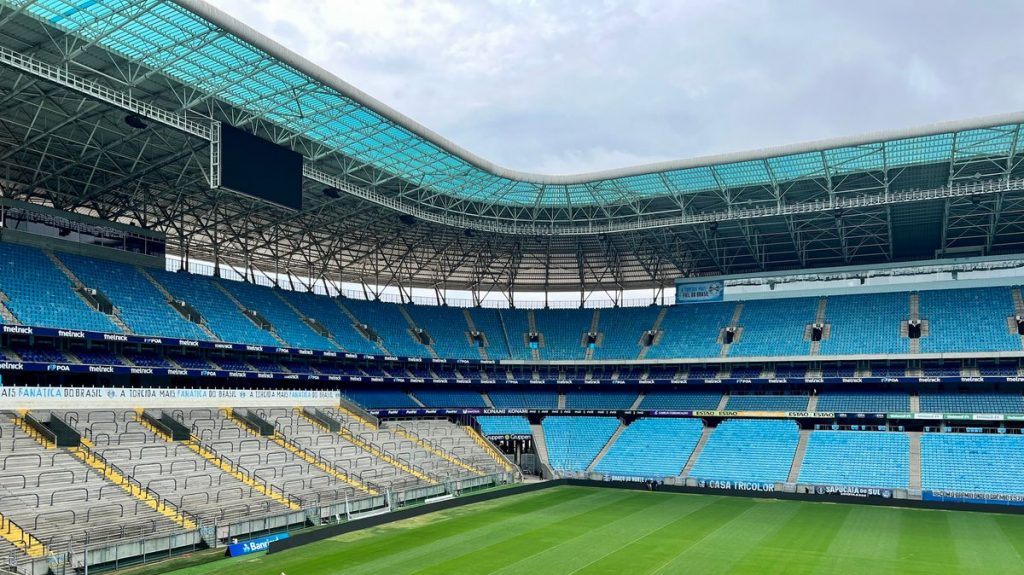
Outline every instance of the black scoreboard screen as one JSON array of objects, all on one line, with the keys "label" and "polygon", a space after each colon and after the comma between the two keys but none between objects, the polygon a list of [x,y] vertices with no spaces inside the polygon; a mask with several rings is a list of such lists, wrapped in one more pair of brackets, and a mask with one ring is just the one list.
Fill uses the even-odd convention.
[{"label": "black scoreboard screen", "polygon": [[302,210],[302,155],[292,150],[250,134],[240,129],[222,123],[220,152],[221,174],[221,186],[241,194],[258,198],[290,209]]}]

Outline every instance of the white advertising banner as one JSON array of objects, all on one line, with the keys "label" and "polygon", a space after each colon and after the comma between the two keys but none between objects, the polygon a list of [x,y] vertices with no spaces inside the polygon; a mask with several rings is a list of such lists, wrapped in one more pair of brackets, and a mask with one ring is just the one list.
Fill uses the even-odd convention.
[{"label": "white advertising banner", "polygon": [[73,387],[36,387],[6,386],[0,388],[0,409],[10,410],[23,409],[67,409],[208,407],[263,407],[336,406],[339,402],[339,392],[335,390],[262,389],[256,390],[234,389],[166,388]]}]

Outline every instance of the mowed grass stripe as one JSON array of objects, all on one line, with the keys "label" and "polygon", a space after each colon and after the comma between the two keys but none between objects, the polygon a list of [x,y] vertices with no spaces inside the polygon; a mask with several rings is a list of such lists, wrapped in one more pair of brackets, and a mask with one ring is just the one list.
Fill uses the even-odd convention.
[{"label": "mowed grass stripe", "polygon": [[575,537],[587,535],[595,529],[611,521],[624,514],[630,514],[653,504],[647,493],[624,491],[618,500],[608,502],[562,520],[457,556],[423,569],[413,572],[424,575],[454,573],[476,574],[491,573],[525,553],[535,552],[557,545],[561,542]]},{"label": "mowed grass stripe", "polygon": [[[768,499],[756,500],[749,509],[726,524],[682,550],[671,560],[653,573],[666,574],[678,573],[682,571],[705,574],[744,572],[743,568],[738,566],[752,554],[762,549],[765,540],[770,538],[791,524],[792,517],[798,514],[799,509],[786,505],[780,505],[778,501]],[[759,565],[759,572],[763,571],[764,565]]]},{"label": "mowed grass stripe", "polygon": [[860,506],[851,508],[829,547],[823,560],[819,561],[813,572],[817,575],[840,573],[852,575],[885,572],[884,565],[892,565],[899,560],[899,530],[905,510],[893,508]]},{"label": "mowed grass stripe", "polygon": [[395,545],[386,553],[378,555],[373,561],[357,566],[346,568],[345,575],[359,575],[371,573],[411,573],[423,568],[462,554],[470,550],[477,549],[516,537],[545,525],[560,522],[587,512],[597,506],[627,497],[629,493],[610,494],[592,490],[582,490],[586,497],[579,497],[549,505],[541,513],[523,513],[491,523],[485,523],[470,531],[460,532],[434,541],[428,545],[419,545],[408,549]]},{"label": "mowed grass stripe", "polygon": [[558,488],[435,513],[355,533],[272,556],[257,555],[186,569],[177,573],[232,575],[370,575],[404,575],[415,572],[457,574],[529,575],[693,573],[847,575],[887,574],[915,575],[1024,572],[1024,516],[905,509],[811,502],[783,501],[571,487]]},{"label": "mowed grass stripe", "polygon": [[755,503],[752,499],[716,497],[711,504],[702,508],[698,514],[684,516],[638,540],[577,571],[578,574],[630,573],[632,574],[652,573],[673,559],[680,551],[697,542],[750,509]]},{"label": "mowed grass stripe", "polygon": [[684,516],[698,511],[713,502],[712,498],[692,497],[681,497],[671,494],[646,494],[652,505],[623,516],[593,531],[585,537],[578,537],[520,559],[495,571],[492,575],[505,575],[515,573],[530,573],[546,569],[569,574],[598,561],[609,554]]},{"label": "mowed grass stripe", "polygon": [[1014,547],[1005,538],[1004,534],[990,515],[955,513],[949,517],[950,530],[960,566],[965,572],[994,574],[1024,573],[1024,563]]},{"label": "mowed grass stripe", "polygon": [[[557,515],[563,507],[570,513],[578,512],[574,505],[577,500],[613,496],[594,489],[572,488],[546,490],[534,493],[512,496],[486,503],[449,510],[337,537],[273,555],[259,555],[242,562],[224,566],[217,574],[230,575],[252,575],[254,563],[285,564],[292,562],[304,565],[303,575],[337,574],[341,565],[347,572],[361,565],[388,558],[395,551],[425,548],[427,556],[438,541],[464,533],[475,533],[485,528],[498,530],[504,521],[532,517],[537,521],[536,513],[547,510]],[[429,529],[424,528],[422,521],[430,521]],[[381,572],[377,567],[368,572]]]}]

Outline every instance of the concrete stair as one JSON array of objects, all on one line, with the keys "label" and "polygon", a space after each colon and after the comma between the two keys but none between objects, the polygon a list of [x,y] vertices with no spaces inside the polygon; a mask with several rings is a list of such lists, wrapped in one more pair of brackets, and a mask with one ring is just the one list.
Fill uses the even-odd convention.
[{"label": "concrete stair", "polygon": [[[544,343],[543,334],[540,334],[537,329],[535,314],[534,310],[529,310],[527,314],[530,333],[534,333],[538,334],[538,349],[531,349],[531,359],[536,361],[541,359],[539,348],[543,347]],[[526,335],[522,336],[526,338]]]},{"label": "concrete stair", "polygon": [[559,393],[558,396],[557,408],[561,410],[566,409],[566,394],[562,393]]},{"label": "concrete stair", "polygon": [[[243,304],[226,288],[218,281],[211,282],[231,301],[235,304],[237,308],[241,311],[243,315],[259,329],[263,330],[248,314],[244,313],[249,309]],[[269,330],[264,330],[271,334],[278,343],[283,346],[288,346],[288,343],[276,333],[272,325]]]},{"label": "concrete stair", "polygon": [[[400,312],[406,321],[409,327],[409,334],[413,339],[417,341],[415,334],[416,330],[422,330],[429,335],[429,331],[417,325],[415,321],[408,312],[405,305],[399,305],[398,308]],[[437,358],[439,357],[432,345],[420,344],[425,347],[432,358]]]},{"label": "concrete stair", "polygon": [[635,400],[629,409],[633,411],[639,410],[640,406],[643,401],[645,397],[645,392],[640,392]]},{"label": "concrete stair", "polygon": [[[742,335],[742,329],[740,326],[740,322],[744,306],[744,302],[738,302],[735,307],[733,314],[727,327],[738,328],[735,334],[734,342],[738,340]],[[731,344],[722,343],[719,357],[727,357],[731,348]]]},{"label": "concrete stair", "polygon": [[[662,307],[650,331],[654,334],[652,341],[652,345],[657,345],[660,341],[662,335],[661,326],[667,313],[667,307]],[[651,347],[643,346],[641,342],[637,342],[640,346],[640,351],[638,354],[637,359],[644,359]]]},{"label": "concrete stair", "polygon": [[915,413],[920,412],[920,396],[916,394],[912,394],[909,398],[909,402],[910,412]]},{"label": "concrete stair", "polygon": [[[281,294],[280,290],[272,290],[276,297],[287,307],[302,321],[308,325],[310,318],[304,314]],[[342,346],[334,339],[333,334],[330,334],[326,336],[321,336],[326,338],[329,342],[339,350],[343,350]]]},{"label": "concrete stair", "polygon": [[2,318],[6,324],[13,325],[20,325],[21,323],[13,314],[6,305],[6,302],[10,301],[9,297],[4,292],[0,291],[0,318]]},{"label": "concrete stair", "polygon": [[808,402],[807,411],[812,412],[817,411],[817,404],[819,399],[819,395],[811,395]]},{"label": "concrete stair", "polygon": [[726,406],[728,402],[730,397],[728,393],[723,393],[719,403],[716,409],[719,411],[722,411],[726,410]]},{"label": "concrete stair", "polygon": [[[599,334],[600,310],[596,308],[593,311],[591,322],[589,328],[589,333]],[[594,348],[586,347],[584,360],[593,360]],[[598,335],[598,341],[600,341],[600,335]]]},{"label": "concrete stair", "polygon": [[[136,267],[137,271],[147,279],[164,297],[167,302],[175,301],[177,299],[144,268]],[[205,323],[196,324],[200,328],[210,341],[221,341],[209,328]],[[177,309],[169,305],[175,312],[180,314]]]},{"label": "concrete stair", "polygon": [[[74,286],[79,289],[87,287],[77,276],[72,270],[65,265],[63,261],[52,252],[48,250],[44,252],[54,265],[66,275],[71,281]],[[118,308],[114,305],[112,314],[105,314],[117,328],[126,334],[134,334],[134,331],[129,328],[120,317]],[[76,290],[76,295],[91,308],[94,307]]]},{"label": "concrete stair", "polygon": [[337,306],[348,318],[357,332],[380,349],[383,354],[387,355],[391,355],[390,351],[386,348],[380,339],[372,341],[356,327],[363,324],[342,302],[339,298],[331,298]]},{"label": "concrete stair", "polygon": [[550,467],[548,452],[542,426],[541,424],[531,424],[531,432],[537,457],[538,457],[544,478],[549,478],[553,477],[553,472]]},{"label": "concrete stair", "polygon": [[489,356],[486,348],[489,343],[487,334],[485,334],[476,328],[475,322],[468,308],[463,308],[463,314],[469,329],[467,335],[467,339],[471,333],[476,332],[480,333],[484,343],[484,345],[479,345],[470,338],[470,344],[474,346],[478,352],[480,359],[487,360]]},{"label": "concrete stair", "polygon": [[494,405],[487,392],[481,392],[481,397],[487,408],[491,409],[495,409]]},{"label": "concrete stair", "polygon": [[790,483],[796,483],[799,477],[800,471],[805,454],[811,431],[811,430],[801,429],[798,444],[787,480]]},{"label": "concrete stair", "polygon": [[699,440],[680,474],[680,477],[688,477],[692,469],[699,457],[704,447],[715,428],[706,425]]},{"label": "concrete stair", "polygon": [[592,472],[596,466],[606,454],[627,426],[621,423],[619,426],[595,458],[589,465],[586,470],[588,472]]},{"label": "concrete stair", "polygon": [[909,443],[909,477],[908,490],[922,490],[921,467],[921,448],[920,444],[921,432],[907,432]]},{"label": "concrete stair", "polygon": [[425,404],[418,398],[415,396],[413,392],[406,393],[419,407],[426,408]]}]

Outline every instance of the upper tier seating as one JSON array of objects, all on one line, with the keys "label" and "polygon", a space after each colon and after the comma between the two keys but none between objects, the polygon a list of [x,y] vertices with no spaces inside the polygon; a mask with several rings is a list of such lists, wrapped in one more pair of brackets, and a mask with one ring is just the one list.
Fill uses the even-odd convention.
[{"label": "upper tier seating", "polygon": [[10,299],[4,304],[22,324],[34,326],[83,330],[114,333],[121,332],[106,315],[95,310],[76,294],[71,280],[39,249],[8,243],[0,243],[0,289]]},{"label": "upper tier seating", "polygon": [[396,390],[376,390],[359,389],[355,390],[345,390],[341,393],[356,403],[364,407],[373,409],[394,408],[410,408],[414,409],[419,407],[408,395]]},{"label": "upper tier seating", "polygon": [[353,326],[352,322],[332,298],[311,293],[282,290],[281,295],[306,316],[314,319],[326,328],[333,338],[346,351],[365,354],[378,354],[382,351],[375,344],[367,339]]},{"label": "upper tier seating", "polygon": [[1011,289],[1007,287],[923,291],[919,293],[921,317],[929,322],[929,334],[921,339],[921,352],[951,352],[1018,351],[1022,349],[1020,335],[1009,330],[1007,319],[1015,314]]},{"label": "upper tier seating", "polygon": [[646,392],[639,406],[640,410],[713,410],[717,409],[722,397],[720,392],[680,392],[674,391],[654,392]]},{"label": "upper tier seating", "polygon": [[649,349],[646,358],[716,357],[720,356],[721,348],[718,339],[722,329],[729,325],[736,308],[736,302],[717,302],[701,304],[679,305],[668,307],[661,329],[663,334],[659,343]]},{"label": "upper tier seating", "polygon": [[826,323],[831,325],[829,337],[821,342],[820,355],[867,354],[892,354],[909,352],[909,340],[900,336],[901,322],[909,317],[909,297],[907,293],[880,293],[837,296],[829,296],[826,308]]},{"label": "upper tier seating", "polygon": [[279,346],[279,342],[268,332],[257,327],[220,289],[213,278],[186,273],[174,273],[162,271],[153,271],[152,275],[173,296],[190,304],[201,314],[207,327],[220,339],[225,342],[266,346]]},{"label": "upper tier seating", "polygon": [[414,357],[429,357],[429,353],[426,347],[413,338],[410,325],[403,315],[397,304],[366,301],[351,299],[347,299],[343,303],[360,321],[370,326],[378,336],[382,338],[383,344],[389,352],[396,355]]},{"label": "upper tier seating", "polygon": [[926,433],[921,436],[922,488],[926,490],[949,490],[973,493],[996,494],[1024,494],[1024,435],[965,434],[957,433]]},{"label": "upper tier seating", "polygon": [[275,291],[282,291],[249,283],[233,281],[222,281],[219,283],[246,307],[257,312],[273,326],[276,334],[291,346],[300,348],[333,350],[338,349],[330,341],[312,330],[283,300],[278,297]]},{"label": "upper tier seating", "polygon": [[440,357],[457,359],[462,358],[476,358],[480,357],[479,351],[475,345],[471,344],[468,335],[469,327],[464,315],[462,308],[447,307],[426,305],[406,305],[405,308],[418,327],[425,330],[432,337],[432,347]]},{"label": "upper tier seating", "polygon": [[896,412],[910,412],[910,399],[908,394],[892,392],[857,392],[837,391],[835,392],[823,392],[819,395],[817,404],[816,411],[827,412],[889,413]]},{"label": "upper tier seating", "polygon": [[480,426],[482,434],[488,436],[517,435],[531,435],[531,429],[530,424],[526,417],[520,416],[478,416],[477,420]]},{"label": "upper tier seating", "polygon": [[[733,357],[808,355],[812,344],[804,339],[807,326],[814,321],[821,297],[783,298],[658,307],[570,310],[468,309],[473,325],[487,337],[486,353],[467,336],[471,328],[464,309],[341,299],[189,274],[153,270],[151,274],[171,295],[197,308],[214,339],[235,343],[273,347],[286,342],[288,346],[372,354],[387,352],[401,356],[428,357],[430,350],[415,337],[403,311],[431,336],[433,351],[442,357],[506,359],[583,360],[588,352],[583,339],[596,317],[600,341],[591,354],[596,360],[636,359],[642,350],[641,338],[664,312],[659,343],[645,351],[648,359],[718,358],[724,350],[719,337],[735,316],[742,333],[727,351]],[[4,304],[21,323],[35,326],[109,332],[120,331],[111,318],[90,308],[75,292],[73,283],[42,249],[0,242],[0,289],[10,298]],[[1021,340],[1008,323],[1014,312],[1012,290],[1006,287],[920,291],[920,316],[929,323],[926,335],[918,341],[921,353],[1021,351]],[[210,338],[207,331],[180,316],[137,267],[78,255],[61,254],[57,256],[87,287],[94,287],[110,298],[128,330],[137,334],[197,340]],[[902,323],[910,317],[911,293],[904,292],[827,296],[825,312],[828,334],[818,347],[821,356],[896,354],[910,353],[910,339],[900,335]],[[856,363],[825,360],[821,374],[826,377],[865,375]],[[959,362],[929,360],[920,364],[924,375],[959,376]],[[978,369],[985,375],[1017,375],[1016,361],[978,361]],[[902,376],[904,365],[876,359],[868,364],[873,376]],[[233,300],[265,317],[273,329],[260,329]],[[734,366],[732,377],[758,377],[758,366]],[[532,350],[528,341],[532,314],[543,344]],[[776,367],[777,377],[798,377],[802,367]],[[331,337],[321,336],[301,318],[313,318],[327,329]],[[688,369],[690,379],[718,376],[694,365]],[[365,324],[381,338],[380,343],[369,341],[356,326]],[[652,377],[665,378],[665,371],[652,368]],[[632,374],[638,378],[645,370],[637,367]]]},{"label": "upper tier seating", "polygon": [[500,309],[498,313],[507,334],[509,350],[510,352],[509,357],[515,359],[531,359],[531,350],[528,345],[527,336],[529,332],[529,312],[521,309]]},{"label": "upper tier seating", "polygon": [[87,286],[102,291],[118,310],[119,316],[135,334],[197,340],[208,338],[198,326],[186,319],[169,305],[164,295],[134,266],[68,254],[59,254],[59,259]]},{"label": "upper tier seating", "polygon": [[972,393],[968,394],[946,393],[921,393],[920,398],[920,412],[932,413],[1024,413],[1024,401],[1020,393],[1013,394],[1003,393]]},{"label": "upper tier seating", "polygon": [[601,309],[598,329],[603,337],[600,345],[594,349],[593,359],[635,359],[641,351],[641,338],[644,333],[652,329],[657,317],[663,308],[654,306],[637,308],[615,308]]},{"label": "upper tier seating", "polygon": [[725,409],[743,411],[806,411],[808,403],[808,396],[798,395],[731,395]]},{"label": "upper tier seating", "polygon": [[721,422],[708,439],[689,475],[698,479],[749,482],[783,482],[787,480],[799,439],[799,429],[796,422],[787,420],[747,420],[735,419]]},{"label": "upper tier seating", "polygon": [[637,398],[637,392],[617,391],[574,391],[566,393],[566,408],[584,410],[588,409],[603,410],[626,410],[630,408]]},{"label": "upper tier seating", "polygon": [[675,419],[667,418],[641,418],[627,426],[594,469],[594,471],[614,476],[628,477],[659,478],[678,476],[685,466],[700,438],[704,428],[702,420],[686,418]]},{"label": "upper tier seating", "polygon": [[739,323],[742,328],[742,332],[738,341],[732,344],[729,351],[729,356],[807,356],[810,351],[810,342],[805,340],[804,336],[807,326],[813,323],[820,298],[793,298],[789,299],[755,300],[745,302]]},{"label": "upper tier seating", "polygon": [[610,417],[564,416],[545,417],[542,423],[543,432],[548,450],[549,463],[554,470],[576,472],[586,470],[620,425],[620,420]]},{"label": "upper tier seating", "polygon": [[810,434],[799,477],[799,483],[822,485],[885,488],[907,488],[909,480],[909,440],[906,434],[893,432],[814,431]]},{"label": "upper tier seating", "polygon": [[413,392],[416,398],[420,400],[427,408],[448,408],[455,407],[478,408],[483,408],[487,407],[481,396],[478,392],[462,389],[418,389]]},{"label": "upper tier seating", "polygon": [[543,335],[544,344],[540,351],[541,358],[548,360],[561,360],[584,359],[587,350],[582,344],[582,338],[589,330],[594,314],[593,310],[578,310],[564,309],[552,310],[534,310],[537,329],[539,333]]},{"label": "upper tier seating", "polygon": [[486,336],[488,345],[486,349],[488,358],[497,360],[510,358],[509,343],[509,338],[514,337],[507,330],[497,309],[477,308],[471,308],[469,311],[477,330]]},{"label": "upper tier seating", "polygon": [[558,394],[552,391],[532,390],[526,389],[522,390],[495,390],[487,393],[496,409],[556,409],[558,405]]}]

